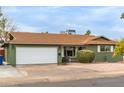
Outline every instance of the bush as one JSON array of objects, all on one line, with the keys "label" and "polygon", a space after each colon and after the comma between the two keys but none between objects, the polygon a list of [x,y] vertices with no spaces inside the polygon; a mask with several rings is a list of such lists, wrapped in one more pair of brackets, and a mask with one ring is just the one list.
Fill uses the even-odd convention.
[{"label": "bush", "polygon": [[95,53],[93,51],[89,50],[81,50],[77,52],[77,60],[78,58],[79,62],[84,63],[92,63],[95,57]]}]

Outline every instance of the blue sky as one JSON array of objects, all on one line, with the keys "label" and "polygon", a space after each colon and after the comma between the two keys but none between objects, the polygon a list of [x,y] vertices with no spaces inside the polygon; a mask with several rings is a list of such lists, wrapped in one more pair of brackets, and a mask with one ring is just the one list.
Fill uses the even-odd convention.
[{"label": "blue sky", "polygon": [[66,7],[62,6],[50,7],[41,7],[35,6],[37,7],[31,6],[33,7],[25,6],[20,7],[12,6],[9,7],[5,6],[7,7],[2,7],[3,9],[4,14],[16,25],[17,25],[18,31],[33,32],[44,32],[48,31],[50,33],[58,33],[67,29],[75,29],[77,34],[81,34],[85,33],[86,30],[90,29],[94,35],[101,35],[114,39],[119,39],[123,37],[124,37],[124,20],[122,20],[121,21],[120,16],[124,11],[124,7],[119,7],[121,6],[115,7],[107,7],[91,6],[93,7],[87,6],[73,6],[75,7],[70,6]]}]

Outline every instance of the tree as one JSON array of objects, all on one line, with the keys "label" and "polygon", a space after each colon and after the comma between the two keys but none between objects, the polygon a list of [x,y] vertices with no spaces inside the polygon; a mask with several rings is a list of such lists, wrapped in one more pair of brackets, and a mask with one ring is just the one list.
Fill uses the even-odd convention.
[{"label": "tree", "polygon": [[124,14],[123,12],[120,18],[123,19],[124,19]]},{"label": "tree", "polygon": [[[121,40],[117,42],[114,52],[114,54],[115,56],[120,55],[122,55],[123,56],[123,60],[124,62],[124,38],[122,39]],[[120,18],[123,19],[124,19],[124,14],[123,12]]]},{"label": "tree", "polygon": [[91,33],[90,29],[89,31],[88,29],[85,33],[85,35],[90,35]]},{"label": "tree", "polygon": [[7,16],[6,18],[2,12],[2,10],[0,6],[0,45],[4,45],[4,43],[9,41],[9,34],[11,31],[15,31],[16,28],[13,24],[12,26],[12,22],[11,24],[8,19],[7,20]]},{"label": "tree", "polygon": [[114,56],[120,55],[124,56],[124,38],[119,41],[118,40],[115,48],[114,51]]}]

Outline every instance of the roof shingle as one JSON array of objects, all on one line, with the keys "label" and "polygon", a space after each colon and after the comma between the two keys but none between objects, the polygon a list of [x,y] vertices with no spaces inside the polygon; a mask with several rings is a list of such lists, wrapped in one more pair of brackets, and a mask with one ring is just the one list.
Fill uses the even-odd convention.
[{"label": "roof shingle", "polygon": [[93,35],[81,35],[73,34],[75,35],[63,34],[56,34],[42,33],[38,33],[22,32],[11,32],[11,35],[14,36],[14,37],[15,38],[8,43],[15,44],[42,44],[57,45],[77,45],[92,44],[113,44],[111,45],[115,44],[114,41],[110,40],[104,40],[103,38],[102,43],[100,39],[93,39],[97,37]]}]

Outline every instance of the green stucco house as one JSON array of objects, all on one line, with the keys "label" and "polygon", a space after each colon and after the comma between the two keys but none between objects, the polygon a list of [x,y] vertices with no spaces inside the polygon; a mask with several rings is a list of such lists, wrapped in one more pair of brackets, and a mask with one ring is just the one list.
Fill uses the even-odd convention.
[{"label": "green stucco house", "polygon": [[11,39],[5,46],[5,57],[8,63],[14,66],[15,66],[18,64],[44,64],[57,63],[61,63],[62,59],[62,57],[67,56],[70,58],[70,62],[77,62],[76,59],[76,54],[78,50],[87,49],[93,50],[96,54],[96,56],[94,62],[115,62],[122,61],[122,56],[113,57],[113,54],[115,46],[115,41],[114,41],[102,36],[87,35],[69,34],[59,34],[41,33],[22,32],[11,32],[10,35]]}]

